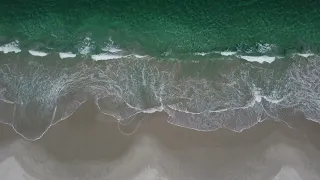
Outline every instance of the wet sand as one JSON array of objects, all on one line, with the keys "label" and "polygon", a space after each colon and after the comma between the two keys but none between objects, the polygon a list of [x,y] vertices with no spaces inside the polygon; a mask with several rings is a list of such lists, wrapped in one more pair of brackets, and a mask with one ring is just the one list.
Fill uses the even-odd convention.
[{"label": "wet sand", "polygon": [[201,132],[174,126],[166,122],[167,114],[158,113],[144,117],[140,124],[136,121],[126,126],[119,126],[122,131],[129,133],[138,128],[133,135],[126,135],[121,132],[118,125],[113,119],[98,112],[95,106],[90,103],[85,103],[74,115],[52,127],[40,140],[34,142],[25,140],[15,134],[11,127],[4,125],[0,125],[0,180],[7,180],[112,180],[301,180],[320,180],[320,144],[318,140],[320,136],[320,125],[306,120],[299,116],[294,116],[291,121],[293,128],[290,128],[284,123],[267,120],[251,128],[240,133],[236,133],[223,128],[213,132]]}]

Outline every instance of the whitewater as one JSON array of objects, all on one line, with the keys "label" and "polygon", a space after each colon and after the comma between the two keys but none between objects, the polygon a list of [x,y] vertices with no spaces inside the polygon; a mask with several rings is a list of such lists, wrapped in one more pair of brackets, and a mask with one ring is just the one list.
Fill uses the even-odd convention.
[{"label": "whitewater", "polygon": [[[18,41],[3,45],[0,49],[3,53],[0,69],[0,100],[1,122],[12,126],[17,133],[29,140],[38,140],[53,125],[69,117],[87,100],[94,101],[100,111],[115,118],[121,123],[130,122],[138,115],[164,111],[168,116],[168,122],[175,125],[199,131],[213,131],[220,128],[227,128],[233,131],[240,132],[251,127],[267,118],[271,118],[285,122],[283,111],[289,109],[292,114],[297,111],[303,112],[307,120],[319,122],[320,116],[319,112],[320,106],[318,98],[320,74],[318,56],[310,52],[290,55],[291,57],[280,58],[270,57],[266,55],[256,56],[241,55],[241,52],[225,51],[213,52],[229,59],[220,61],[204,60],[183,62],[176,59],[165,61],[146,55],[140,55],[127,52],[110,42],[100,54],[90,54],[91,41],[87,37],[78,53],[68,52],[58,52],[54,54],[35,50],[28,50],[30,54],[36,57],[25,61],[13,60],[23,57],[27,57],[19,47]],[[56,62],[44,63],[47,56],[51,58],[61,57]],[[84,59],[88,58],[92,61],[79,61],[76,56]],[[64,64],[66,57],[71,65]],[[262,52],[267,52],[268,48],[262,48]],[[6,55],[10,52],[19,54]],[[200,56],[207,56],[206,52]]]}]

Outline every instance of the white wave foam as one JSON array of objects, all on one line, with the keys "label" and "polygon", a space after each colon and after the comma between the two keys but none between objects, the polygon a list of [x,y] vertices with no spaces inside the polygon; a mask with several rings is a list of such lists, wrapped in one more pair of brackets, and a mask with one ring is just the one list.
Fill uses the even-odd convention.
[{"label": "white wave foam", "polygon": [[106,53],[102,53],[100,54],[96,54],[91,56],[92,59],[96,61],[105,60],[119,59],[129,57],[141,58],[148,57],[146,56],[134,54],[124,55],[119,55]]},{"label": "white wave foam", "polygon": [[309,52],[305,53],[300,53],[294,54],[300,56],[307,58],[311,56],[314,56],[316,54]]},{"label": "white wave foam", "polygon": [[123,50],[121,49],[115,45],[114,46],[114,42],[110,36],[109,38],[109,43],[103,48],[101,48],[102,51],[106,51],[111,53],[115,53],[120,52]]},{"label": "white wave foam", "polygon": [[19,49],[19,41],[16,41],[9,43],[2,46],[0,46],[0,51],[1,51],[6,54],[7,53],[12,52],[16,53],[21,52],[21,49]]},{"label": "white wave foam", "polygon": [[266,43],[264,44],[259,43],[257,44],[258,48],[257,46],[257,51],[260,53],[266,53],[272,50],[273,47],[275,47],[275,45]]},{"label": "white wave foam", "polygon": [[256,88],[255,87],[253,91],[254,97],[254,102],[259,102],[257,103],[261,102],[263,96],[261,96],[261,91],[260,93],[261,90]]},{"label": "white wave foam", "polygon": [[246,60],[250,62],[256,62],[261,63],[261,64],[265,62],[270,63],[271,63],[277,58],[273,57],[272,57],[264,55],[262,56],[238,56],[242,59]]},{"label": "white wave foam", "polygon": [[115,55],[106,53],[102,53],[100,54],[92,55],[91,58],[96,61],[105,60],[119,59],[124,57],[126,56],[119,55]]},{"label": "white wave foam", "polygon": [[76,54],[74,54],[70,52],[60,52],[59,55],[61,59],[68,58],[72,58],[76,57]]},{"label": "white wave foam", "polygon": [[210,54],[210,53],[201,52],[197,52],[193,54],[199,56],[204,56]]},{"label": "white wave foam", "polygon": [[143,110],[141,111],[144,113],[148,114],[152,114],[156,112],[162,112],[164,110],[163,106],[158,106],[160,107],[151,108]]},{"label": "white wave foam", "polygon": [[123,50],[115,46],[112,45],[108,45],[100,50],[105,51],[112,53],[115,53],[120,52]]},{"label": "white wave foam", "polygon": [[83,55],[87,55],[87,54],[91,53],[91,52],[94,47],[94,45],[91,39],[92,38],[86,37],[83,41],[82,43],[81,41],[81,45],[78,49],[78,52]]},{"label": "white wave foam", "polygon": [[89,46],[84,46],[86,47],[82,47],[79,49],[79,53],[83,55],[86,55],[90,53],[91,51],[91,47]]},{"label": "white wave foam", "polygon": [[141,55],[133,54],[128,56],[133,56],[137,58],[143,58],[148,56],[144,55]]},{"label": "white wave foam", "polygon": [[41,51],[29,50],[29,53],[34,56],[38,56],[43,57],[48,55],[48,53],[42,52]]},{"label": "white wave foam", "polygon": [[223,51],[219,53],[223,56],[231,56],[237,54],[237,52],[231,51]]},{"label": "white wave foam", "polygon": [[215,53],[219,54],[223,56],[231,56],[237,54],[237,52],[235,51],[216,51],[212,52],[198,52],[194,53],[194,55],[201,56],[205,56],[210,54]]}]

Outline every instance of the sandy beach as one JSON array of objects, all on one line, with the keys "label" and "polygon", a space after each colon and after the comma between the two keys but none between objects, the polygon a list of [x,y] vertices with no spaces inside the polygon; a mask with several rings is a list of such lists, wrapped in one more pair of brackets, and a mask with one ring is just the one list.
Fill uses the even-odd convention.
[{"label": "sandy beach", "polygon": [[[200,132],[170,125],[166,120],[167,116],[161,113],[145,116],[140,123],[134,122],[125,126],[120,126],[111,118],[99,113],[91,103],[87,103],[77,111],[74,115],[52,127],[40,140],[34,142],[25,140],[14,133],[10,126],[1,125],[0,168],[0,174],[1,180],[68,180],[72,179],[85,180],[210,180],[318,180],[320,176],[320,145],[317,140],[320,136],[320,125],[312,122],[300,119],[295,120],[292,129],[284,123],[268,120],[240,133],[236,133],[225,129],[220,129],[213,132]],[[137,129],[133,135],[126,135],[122,132],[129,133]]]}]

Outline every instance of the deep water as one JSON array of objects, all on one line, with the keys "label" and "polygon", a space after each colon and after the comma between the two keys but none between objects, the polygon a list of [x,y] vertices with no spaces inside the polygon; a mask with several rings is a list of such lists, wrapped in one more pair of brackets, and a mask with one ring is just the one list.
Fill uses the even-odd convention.
[{"label": "deep water", "polygon": [[23,47],[57,52],[64,51],[76,51],[83,46],[84,39],[89,37],[92,41],[90,45],[94,51],[98,51],[108,43],[110,38],[123,49],[155,56],[177,55],[181,54],[217,50],[235,50],[252,53],[264,53],[258,43],[276,45],[271,51],[278,54],[285,54],[292,51],[305,51],[310,50],[317,53],[320,41],[320,17],[319,13],[320,2],[312,0],[300,1],[287,0],[281,1],[269,0],[259,1],[253,0],[247,1],[235,0],[213,1],[204,0],[196,1],[167,0],[163,1],[145,0],[136,1],[128,0],[80,0],[76,1],[66,0],[48,0],[38,1],[32,0],[24,1],[20,0],[14,1],[2,0],[0,10],[0,40],[7,43],[18,39]]}]

